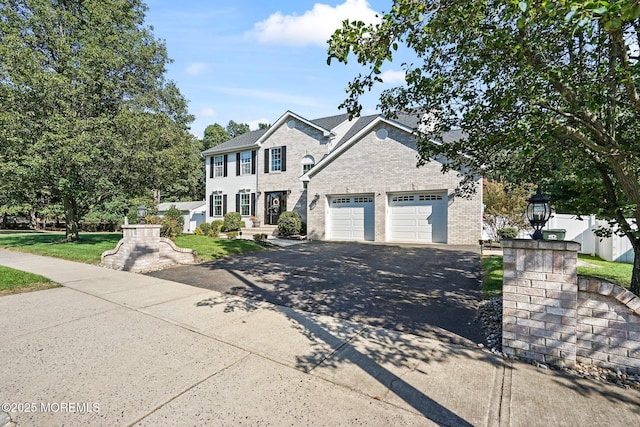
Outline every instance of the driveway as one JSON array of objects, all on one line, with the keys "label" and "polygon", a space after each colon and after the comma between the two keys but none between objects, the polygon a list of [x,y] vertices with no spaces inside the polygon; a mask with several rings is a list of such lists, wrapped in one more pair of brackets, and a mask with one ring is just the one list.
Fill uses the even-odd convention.
[{"label": "driveway", "polygon": [[323,314],[367,324],[460,343],[482,342],[481,328],[476,319],[478,305],[481,299],[481,281],[479,253],[474,247],[427,246],[408,246],[331,242],[310,242],[303,244],[237,256],[197,265],[179,267],[148,273],[153,276],[314,313]]}]

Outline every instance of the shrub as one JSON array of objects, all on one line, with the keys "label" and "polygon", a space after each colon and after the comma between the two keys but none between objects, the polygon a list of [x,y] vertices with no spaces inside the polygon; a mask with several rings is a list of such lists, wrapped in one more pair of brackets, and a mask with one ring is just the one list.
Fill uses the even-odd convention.
[{"label": "shrub", "polygon": [[211,224],[205,222],[205,223],[200,224],[197,228],[198,229],[200,229],[202,235],[209,236],[210,232],[212,229],[212,228]]},{"label": "shrub", "polygon": [[286,236],[290,236],[300,234],[302,227],[302,221],[300,216],[297,212],[293,211],[288,211],[281,214],[278,220],[278,230],[280,235]]},{"label": "shrub", "polygon": [[205,235],[205,234],[202,230],[201,226],[199,224],[194,230],[194,234],[197,235]]},{"label": "shrub", "polygon": [[160,234],[162,237],[173,238],[182,233],[184,224],[184,218],[181,211],[174,206],[176,205],[172,205],[165,213],[160,222],[161,226]]},{"label": "shrub", "polygon": [[231,231],[226,233],[228,239],[231,240],[235,240],[238,236],[238,231]]},{"label": "shrub", "polygon": [[497,233],[501,240],[502,239],[513,239],[517,238],[518,234],[518,230],[517,228],[509,227],[504,227],[506,228],[499,229]]},{"label": "shrub", "polygon": [[224,221],[222,220],[215,220],[211,222],[211,224],[212,230],[216,237],[221,232],[224,224]]},{"label": "shrub", "polygon": [[256,233],[258,234],[254,234],[253,237],[254,241],[261,243],[261,242],[265,242],[267,239],[267,234],[263,233]]},{"label": "shrub", "polygon": [[237,212],[229,212],[224,216],[223,229],[225,232],[236,231],[240,230],[244,224],[242,220],[241,214]]}]

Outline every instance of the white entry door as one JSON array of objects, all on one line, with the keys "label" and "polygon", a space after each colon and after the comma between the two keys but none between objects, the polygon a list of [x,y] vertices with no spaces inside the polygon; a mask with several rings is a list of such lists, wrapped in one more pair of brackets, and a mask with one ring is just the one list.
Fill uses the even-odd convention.
[{"label": "white entry door", "polygon": [[447,200],[445,194],[403,194],[390,196],[389,203],[389,222],[390,240],[398,242],[433,243],[447,243]]},{"label": "white entry door", "polygon": [[332,240],[357,241],[374,241],[374,200],[373,196],[339,196],[337,197],[329,197],[328,201],[329,205],[329,223],[328,238]]}]

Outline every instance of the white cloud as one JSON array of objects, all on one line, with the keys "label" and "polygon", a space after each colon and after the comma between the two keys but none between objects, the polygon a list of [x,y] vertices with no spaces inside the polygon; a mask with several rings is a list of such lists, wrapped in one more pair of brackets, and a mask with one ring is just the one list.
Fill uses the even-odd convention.
[{"label": "white cloud", "polygon": [[250,126],[251,131],[252,130],[256,130],[259,128],[259,124],[264,123],[271,124],[268,118],[262,118],[261,119],[253,120],[246,123]]},{"label": "white cloud", "polygon": [[358,20],[368,23],[380,22],[375,11],[370,6],[367,0],[346,0],[343,4],[332,7],[326,4],[316,3],[311,10],[307,11],[302,15],[284,15],[280,12],[276,12],[263,21],[256,23],[251,33],[259,42],[268,44],[293,45],[297,46],[316,45],[324,47],[327,41],[336,29],[341,28],[343,19]]},{"label": "white cloud", "polygon": [[217,112],[214,109],[206,107],[197,112],[196,115],[201,118],[211,118],[217,116]]},{"label": "white cloud", "polygon": [[401,70],[399,71],[392,70],[388,70],[383,72],[380,76],[384,83],[396,84],[397,83],[405,83],[405,72]]},{"label": "white cloud", "polygon": [[200,74],[208,68],[208,66],[206,63],[196,62],[189,64],[189,65],[186,70],[186,73],[191,76],[196,76]]}]

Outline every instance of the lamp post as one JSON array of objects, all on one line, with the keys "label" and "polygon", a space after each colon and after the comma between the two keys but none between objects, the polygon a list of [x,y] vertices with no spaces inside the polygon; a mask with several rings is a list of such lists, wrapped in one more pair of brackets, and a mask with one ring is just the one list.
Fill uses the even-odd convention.
[{"label": "lamp post", "polygon": [[137,212],[138,220],[139,224],[145,224],[145,219],[147,215],[147,210],[143,203],[142,205],[141,205],[137,208]]},{"label": "lamp post", "polygon": [[528,201],[526,215],[531,225],[535,230],[532,239],[537,240],[543,239],[543,235],[541,230],[547,222],[551,214],[551,209],[549,199],[541,193],[540,187],[538,187],[536,194],[531,197]]}]

